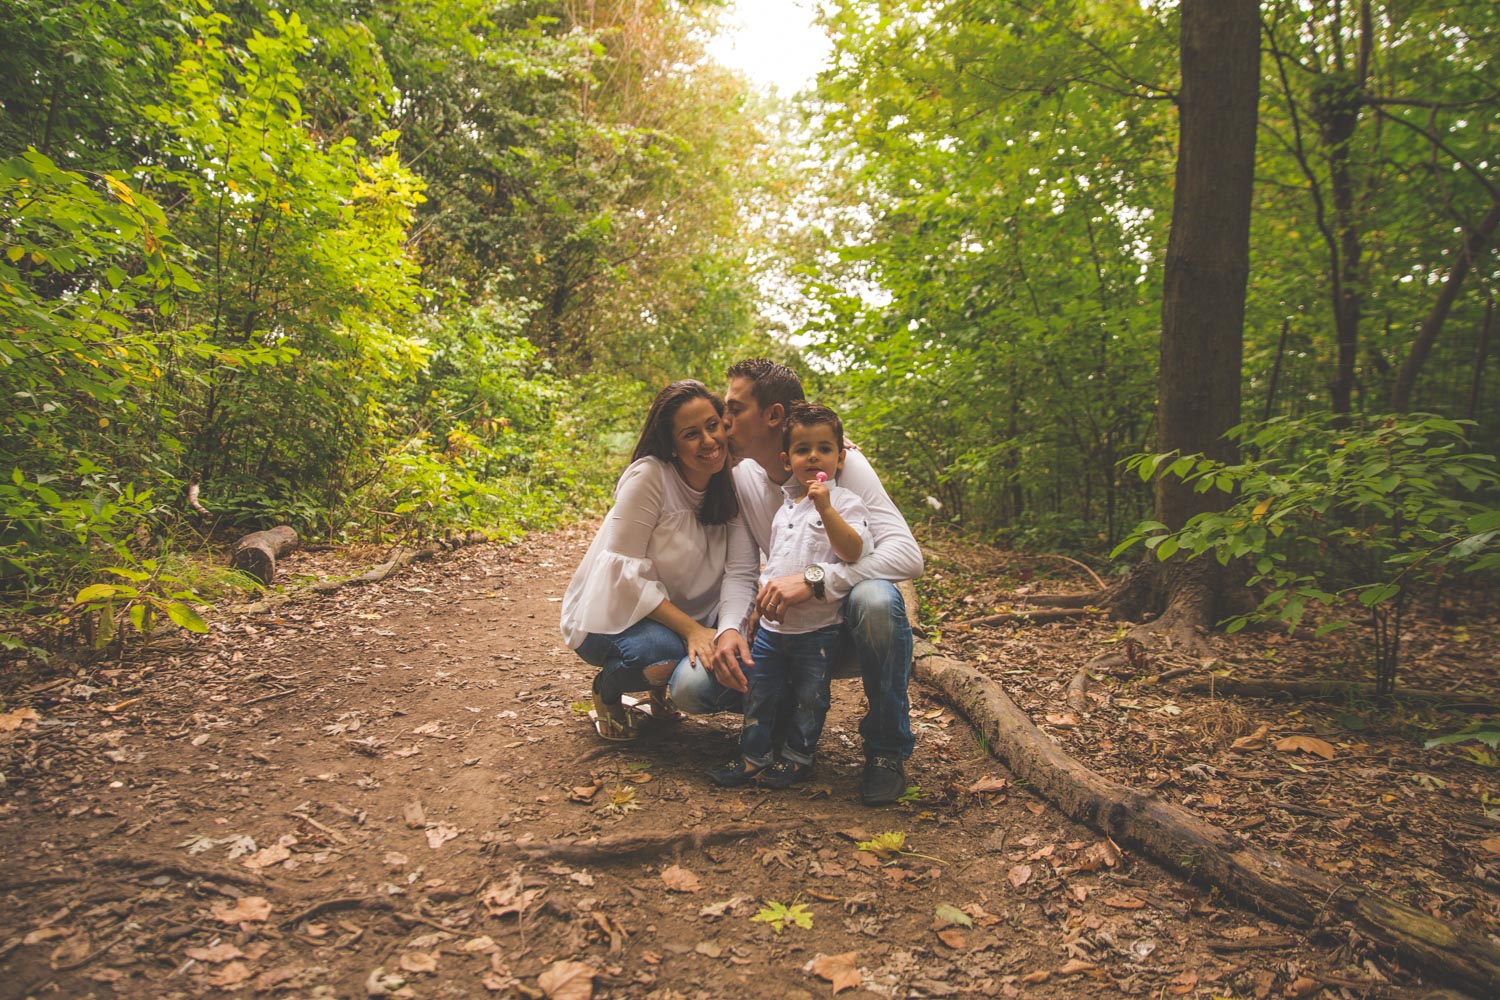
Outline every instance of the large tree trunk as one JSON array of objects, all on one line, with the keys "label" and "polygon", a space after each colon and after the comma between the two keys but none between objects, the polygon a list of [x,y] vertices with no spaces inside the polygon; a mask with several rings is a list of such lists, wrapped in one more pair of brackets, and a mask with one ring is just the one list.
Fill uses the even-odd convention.
[{"label": "large tree trunk", "polygon": [[[1181,52],[1180,135],[1172,222],[1166,253],[1157,410],[1158,450],[1233,461],[1237,449],[1223,435],[1240,420],[1242,351],[1259,86],[1259,20],[1256,0],[1184,0],[1181,9]],[[1210,624],[1214,619],[1214,598],[1219,587],[1217,565],[1210,560],[1178,560],[1170,565],[1161,589],[1167,604],[1164,616],[1186,626]],[[1198,492],[1177,477],[1162,476],[1156,485],[1156,518],[1175,531],[1193,516],[1222,504],[1222,496]]]}]

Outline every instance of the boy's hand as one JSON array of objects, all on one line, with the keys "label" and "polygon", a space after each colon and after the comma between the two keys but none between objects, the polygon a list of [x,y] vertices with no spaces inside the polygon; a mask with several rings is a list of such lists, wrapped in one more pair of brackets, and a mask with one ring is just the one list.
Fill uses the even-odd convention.
[{"label": "boy's hand", "polygon": [[807,496],[812,502],[820,514],[826,514],[830,506],[831,500],[827,484],[821,479],[808,484]]}]

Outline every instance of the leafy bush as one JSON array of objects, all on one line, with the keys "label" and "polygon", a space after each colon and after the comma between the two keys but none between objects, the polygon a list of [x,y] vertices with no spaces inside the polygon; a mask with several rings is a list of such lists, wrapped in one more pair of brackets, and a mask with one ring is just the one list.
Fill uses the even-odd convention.
[{"label": "leafy bush", "polygon": [[1241,425],[1229,432],[1253,458],[1234,464],[1175,454],[1137,455],[1126,463],[1146,481],[1154,475],[1178,476],[1201,492],[1215,490],[1235,497],[1225,510],[1197,515],[1176,532],[1153,520],[1144,522],[1115,551],[1116,556],[1140,541],[1161,560],[1212,553],[1222,564],[1243,559],[1254,569],[1247,582],[1267,588],[1256,612],[1228,620],[1230,632],[1253,620],[1273,620],[1295,629],[1310,605],[1322,605],[1334,614],[1319,627],[1320,633],[1349,624],[1339,617],[1348,598],[1366,611],[1375,630],[1374,653],[1378,695],[1393,691],[1398,657],[1402,614],[1413,588],[1437,579],[1450,570],[1485,572],[1500,567],[1500,511],[1494,506],[1500,479],[1493,456],[1470,452],[1463,422],[1422,415],[1370,417],[1343,424],[1326,415]]}]

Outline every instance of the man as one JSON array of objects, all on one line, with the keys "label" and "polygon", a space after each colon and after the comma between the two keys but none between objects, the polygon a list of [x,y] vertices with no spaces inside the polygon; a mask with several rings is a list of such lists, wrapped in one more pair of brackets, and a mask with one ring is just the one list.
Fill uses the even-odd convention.
[{"label": "man", "polygon": [[[901,512],[894,506],[865,457],[851,448],[837,484],[858,494],[868,509],[870,538],[863,557],[853,564],[810,565],[801,572],[768,581],[757,594],[756,611],[778,621],[790,607],[808,600],[845,601],[847,643],[863,681],[869,709],[860,726],[866,760],[860,783],[860,797],[867,806],[895,803],[905,791],[904,762],[915,748],[909,720],[908,686],[912,670],[912,636],[903,599],[894,582],[919,577],[923,569],[922,554]],[[742,513],[764,559],[769,550],[772,520],[784,498],[782,486],[790,475],[781,459],[783,425],[790,405],[805,398],[800,379],[790,368],[762,359],[741,361],[728,369],[727,416],[731,455],[738,460],[732,472]],[[752,663],[747,639],[738,628],[726,628],[718,637],[711,673],[690,665],[673,674],[671,694],[679,709],[694,713],[741,710],[746,683],[742,667]]]}]

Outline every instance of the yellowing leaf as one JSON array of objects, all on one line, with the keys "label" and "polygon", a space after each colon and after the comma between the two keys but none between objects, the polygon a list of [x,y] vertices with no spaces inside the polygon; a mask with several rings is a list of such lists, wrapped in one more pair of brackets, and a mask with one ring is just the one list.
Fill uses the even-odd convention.
[{"label": "yellowing leaf", "polygon": [[941,904],[935,908],[935,918],[945,925],[956,925],[968,928],[973,928],[973,920],[968,914],[957,908],[947,904]]},{"label": "yellowing leaf", "polygon": [[661,872],[661,878],[668,891],[684,893],[695,893],[701,890],[702,886],[698,876],[691,872],[678,866],[674,865]]},{"label": "yellowing leaf", "polygon": [[813,915],[804,904],[794,904],[789,907],[778,902],[772,901],[750,918],[752,922],[764,922],[771,926],[775,933],[780,934],[786,925],[794,925],[806,929],[811,929],[813,922]]},{"label": "yellowing leaf", "polygon": [[1271,498],[1265,498],[1256,504],[1252,512],[1252,521],[1259,521],[1267,512],[1271,505]]},{"label": "yellowing leaf", "polygon": [[599,973],[592,967],[581,962],[559,961],[554,963],[538,977],[538,986],[549,1000],[589,1000],[592,996],[592,978]]},{"label": "yellowing leaf", "polygon": [[905,846],[905,833],[898,831],[891,831],[878,834],[869,840],[857,842],[856,847],[860,850],[867,851],[883,858],[888,858],[902,852]]}]

